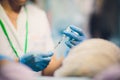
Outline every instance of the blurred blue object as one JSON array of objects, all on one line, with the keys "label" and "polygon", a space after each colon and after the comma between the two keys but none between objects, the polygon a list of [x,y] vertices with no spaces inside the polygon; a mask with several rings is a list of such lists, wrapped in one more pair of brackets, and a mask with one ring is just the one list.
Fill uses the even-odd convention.
[{"label": "blurred blue object", "polygon": [[37,72],[42,70],[46,68],[49,63],[51,59],[51,56],[54,54],[52,52],[48,52],[46,55],[46,53],[36,52],[31,52],[26,54],[22,57],[21,57],[19,61],[24,64],[31,68],[32,70]]},{"label": "blurred blue object", "polygon": [[69,36],[69,40],[65,42],[66,45],[70,48],[71,48],[77,45],[81,42],[85,40],[86,38],[84,34],[81,29],[73,25],[70,25],[70,31],[68,30],[66,30],[62,33],[65,34],[68,38]]},{"label": "blurred blue object", "polygon": [[0,60],[4,60],[13,61],[13,60],[6,56],[0,54]]}]

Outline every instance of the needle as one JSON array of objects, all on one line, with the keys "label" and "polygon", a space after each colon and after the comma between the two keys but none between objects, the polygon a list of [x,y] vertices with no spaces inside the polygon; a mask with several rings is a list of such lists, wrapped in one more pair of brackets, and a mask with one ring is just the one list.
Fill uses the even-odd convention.
[{"label": "needle", "polygon": [[54,48],[53,52],[54,50],[55,52],[55,50],[62,42],[66,37],[64,34],[63,37],[61,39]]}]

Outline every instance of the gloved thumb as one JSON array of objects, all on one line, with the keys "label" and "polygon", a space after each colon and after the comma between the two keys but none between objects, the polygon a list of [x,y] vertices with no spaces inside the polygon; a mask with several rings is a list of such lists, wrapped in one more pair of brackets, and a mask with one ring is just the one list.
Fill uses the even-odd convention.
[{"label": "gloved thumb", "polygon": [[49,51],[51,52],[46,53],[48,54],[43,54],[42,57],[49,57],[53,56],[53,52]]}]

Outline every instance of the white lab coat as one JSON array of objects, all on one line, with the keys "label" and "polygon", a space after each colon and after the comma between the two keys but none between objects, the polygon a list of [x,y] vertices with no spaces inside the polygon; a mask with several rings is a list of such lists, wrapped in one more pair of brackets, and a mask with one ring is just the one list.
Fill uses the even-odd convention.
[{"label": "white lab coat", "polygon": [[[41,10],[35,6],[36,5],[29,3],[31,4],[26,4],[26,6],[28,13],[28,25],[29,29],[28,36],[28,47],[27,52],[34,51],[38,51],[45,52],[49,51],[53,49],[53,44],[52,40],[51,35],[49,24],[45,13]],[[5,12],[5,11],[1,5],[0,6],[0,18],[3,22],[4,23],[7,30],[9,36],[13,44],[18,52],[20,57],[24,55],[24,46],[26,31],[26,15],[24,7],[23,6],[18,17],[17,22],[17,31],[14,27],[10,20]],[[3,54],[10,57],[15,59],[16,58],[17,58],[10,45],[0,25],[0,54]]]}]

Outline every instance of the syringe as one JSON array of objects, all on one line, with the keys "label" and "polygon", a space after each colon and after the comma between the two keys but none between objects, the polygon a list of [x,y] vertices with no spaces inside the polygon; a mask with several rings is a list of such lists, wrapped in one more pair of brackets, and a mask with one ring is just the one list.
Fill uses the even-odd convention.
[{"label": "syringe", "polygon": [[55,49],[59,46],[66,37],[64,34],[63,37],[61,39],[54,48]]},{"label": "syringe", "polygon": [[[66,35],[65,35],[63,35],[59,42],[58,42],[54,48],[53,53],[56,49],[67,37]],[[65,30],[70,32],[71,31],[70,27],[67,27]]]}]

